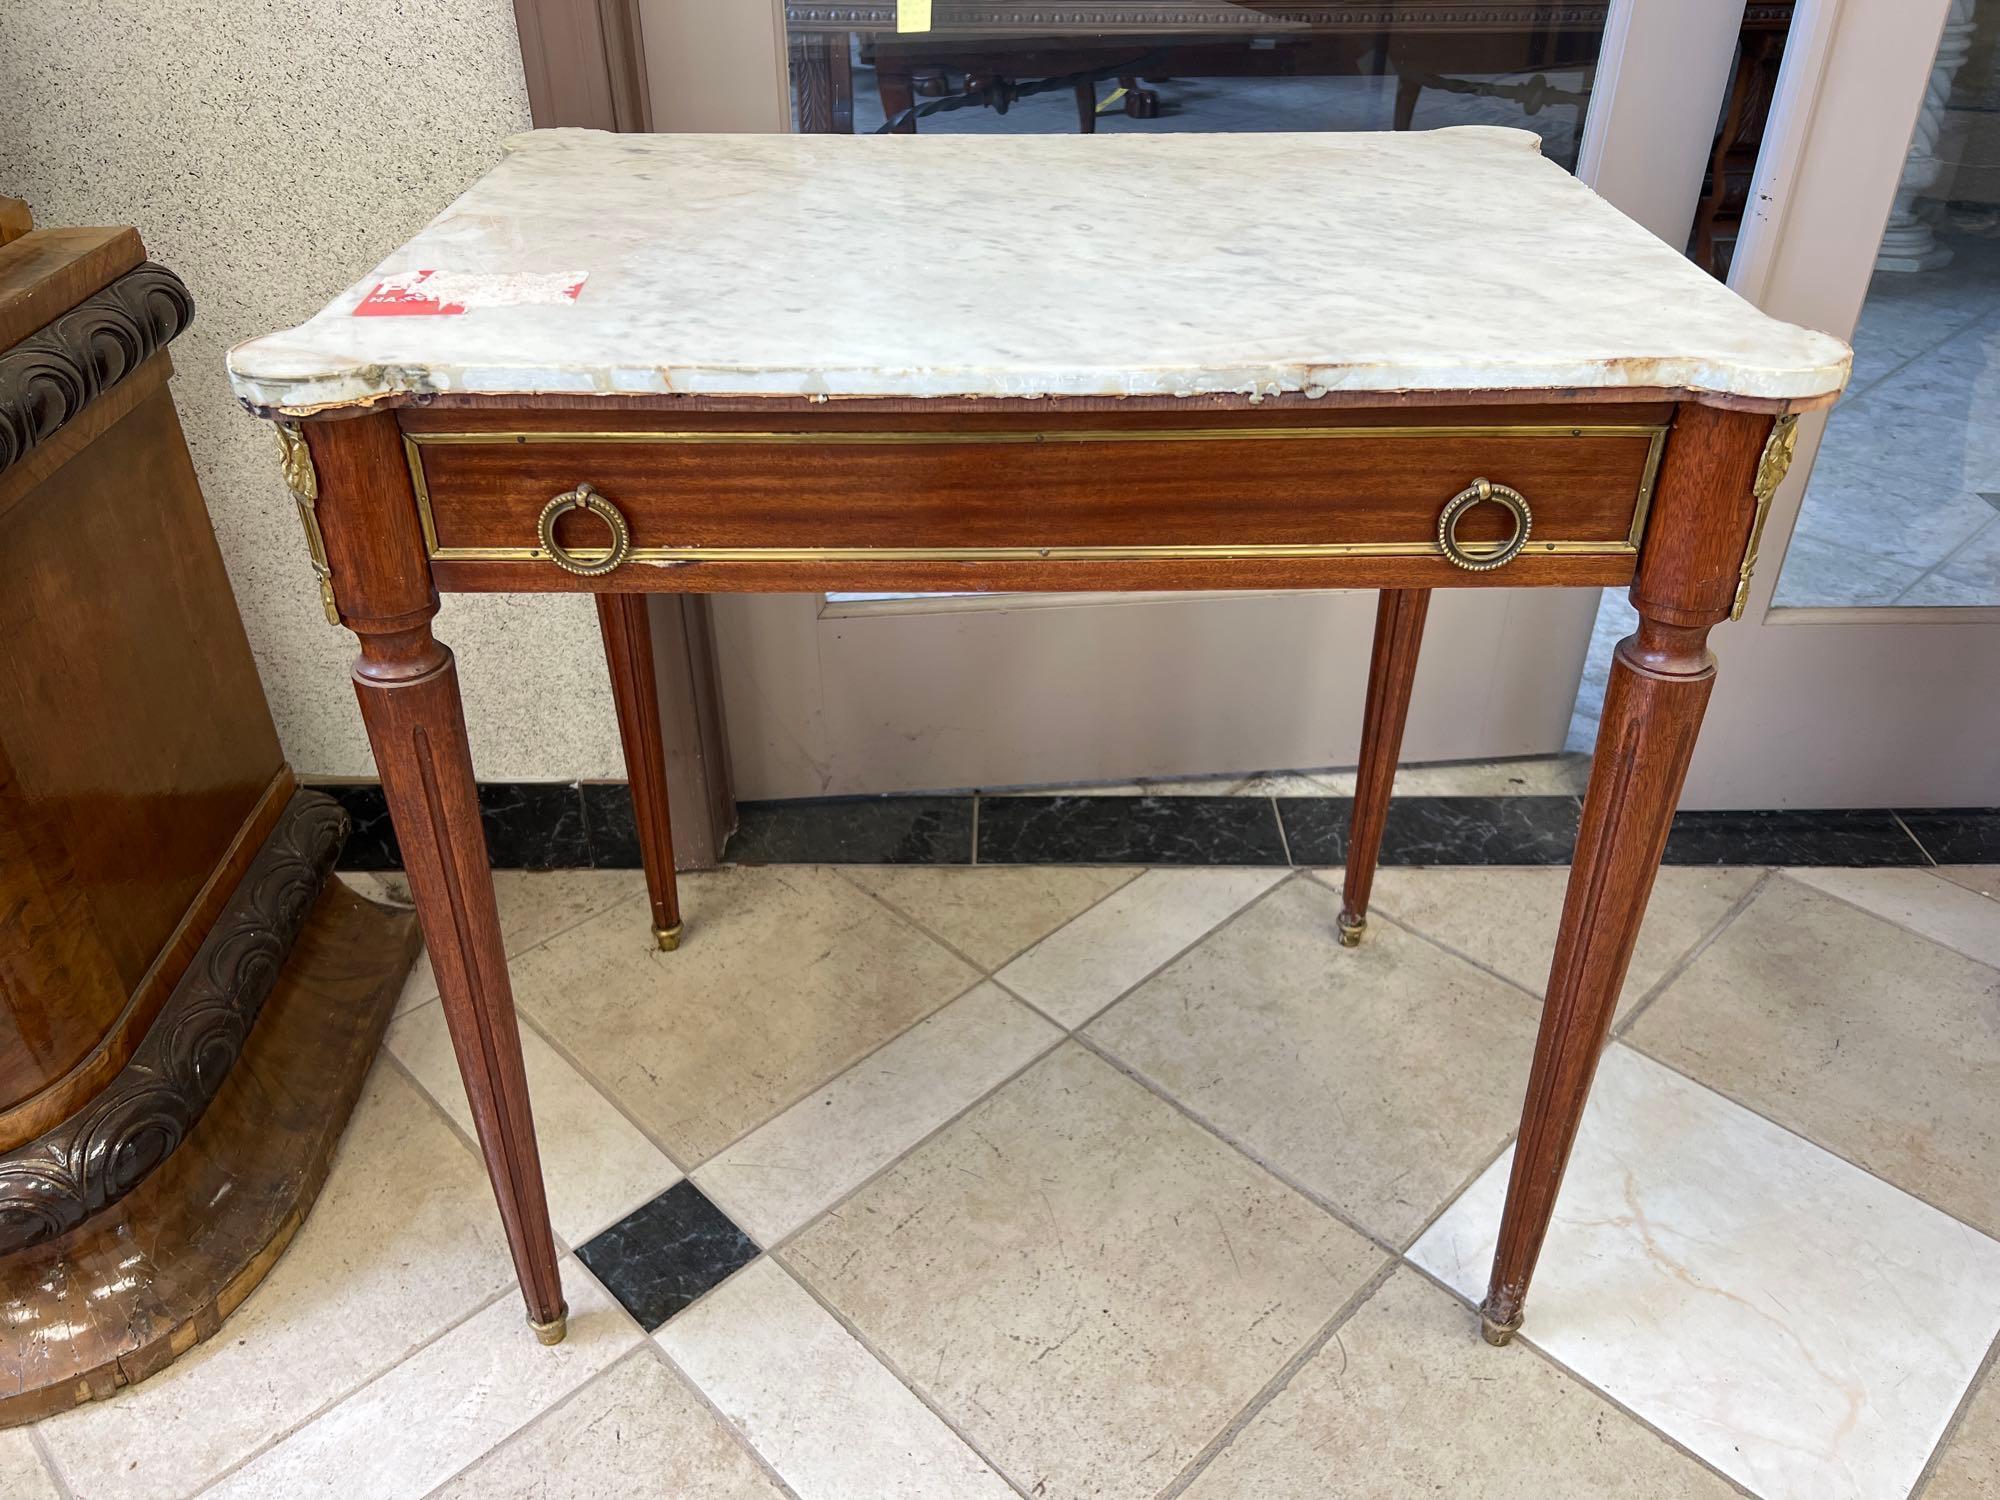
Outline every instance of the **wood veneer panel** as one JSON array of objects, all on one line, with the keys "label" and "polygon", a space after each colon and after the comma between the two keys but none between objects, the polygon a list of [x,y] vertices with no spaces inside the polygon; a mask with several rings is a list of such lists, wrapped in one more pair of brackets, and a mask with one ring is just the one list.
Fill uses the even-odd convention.
[{"label": "wood veneer panel", "polygon": [[317,1196],[420,942],[413,914],[374,906],[334,880],[323,889],[233,1069],[186,1141],[140,1187],[68,1234],[0,1261],[0,1301],[10,1310],[9,1338],[0,1341],[0,1427],[41,1419],[146,1378],[213,1334],[278,1260]]},{"label": "wood veneer panel", "polygon": [[7,1049],[0,1067],[0,1110],[11,1109],[60,1078],[116,1030],[105,1061],[115,1073],[179,975],[172,940],[283,770],[283,759],[170,398],[157,387],[94,441],[42,480],[31,500],[0,513],[0,639],[0,738],[16,811],[32,807],[43,848],[61,853],[36,879],[67,886],[122,991],[115,998],[88,986],[71,990],[43,971],[34,943],[3,945],[0,1004],[38,1012],[18,1028],[34,1045]]},{"label": "wood veneer panel", "polygon": [[0,246],[0,350],[18,343],[146,259],[138,231],[124,226],[97,228],[53,228],[31,231]]}]

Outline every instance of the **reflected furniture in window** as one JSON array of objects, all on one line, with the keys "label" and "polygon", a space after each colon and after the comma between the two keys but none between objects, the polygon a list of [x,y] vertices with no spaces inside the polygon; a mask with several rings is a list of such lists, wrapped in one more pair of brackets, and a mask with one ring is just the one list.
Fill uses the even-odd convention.
[{"label": "reflected furniture in window", "polygon": [[[1571,112],[1574,124],[1554,153],[1573,166],[1610,0],[1498,0],[1478,6],[1419,0],[1364,5],[1356,0],[1316,0],[1218,5],[1209,0],[1109,0],[1067,5],[1005,0],[937,0],[931,32],[899,35],[894,2],[834,5],[792,0],[786,6],[796,127],[804,133],[853,130],[856,53],[872,69],[887,129],[916,132],[925,112],[962,105],[1005,112],[1029,90],[1053,90],[1074,96],[1078,129],[1088,134],[1114,98],[1132,115],[1151,116],[1149,79],[1395,78],[1393,110],[1378,126],[1409,130],[1426,89],[1509,100],[1524,123],[1552,107]],[[1725,110],[1697,211],[1691,254],[1698,264],[1720,275],[1719,248],[1732,240],[1742,217],[1793,0],[1755,0],[1746,6]]]}]

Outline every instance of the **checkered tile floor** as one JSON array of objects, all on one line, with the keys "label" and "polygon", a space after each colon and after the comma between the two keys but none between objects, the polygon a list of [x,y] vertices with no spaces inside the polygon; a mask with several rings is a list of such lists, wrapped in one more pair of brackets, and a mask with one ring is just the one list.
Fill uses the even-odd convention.
[{"label": "checkered tile floor", "polygon": [[1664,871],[1518,1344],[1488,1349],[1475,1326],[1565,873],[1559,869],[1385,869],[1367,944],[1335,945],[1338,870],[766,866],[686,878],[687,944],[652,952],[637,872],[502,874],[500,894],[573,1322],[567,1343],[544,1351],[526,1329],[426,965],[417,969],[320,1205],[281,1264],[218,1338],[124,1396],[0,1438],[0,1492],[12,1497],[303,1496],[1048,1497],[1530,1496],[1993,1497],[2000,1489],[2000,932],[2000,868]]}]

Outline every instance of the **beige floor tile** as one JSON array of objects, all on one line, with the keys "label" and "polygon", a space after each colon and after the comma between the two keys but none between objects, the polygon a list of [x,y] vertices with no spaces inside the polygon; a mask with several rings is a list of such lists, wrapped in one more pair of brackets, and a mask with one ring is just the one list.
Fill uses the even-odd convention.
[{"label": "beige floor tile", "polygon": [[459,1477],[434,1492],[431,1500],[631,1500],[644,1495],[674,1500],[783,1500],[783,1491],[707,1405],[649,1347],[629,1355]]},{"label": "beige floor tile", "polygon": [[143,1500],[189,1493],[292,1426],[371,1379],[510,1283],[511,1269],[486,1176],[435,1108],[397,1070],[378,1065],[350,1122],[329,1181],[293,1245],[220,1334],[160,1374],[113,1398],[52,1419],[41,1430],[75,1491],[91,1500]]},{"label": "beige floor tile", "polygon": [[[672,1162],[531,1027],[522,1027],[522,1044],[552,1222],[559,1238],[575,1246],[672,1185],[682,1175]],[[471,1140],[477,1136],[440,1002],[432,1001],[394,1021],[386,1040],[391,1051]]]},{"label": "beige floor tile", "polygon": [[1132,881],[1018,957],[994,977],[1064,1026],[1077,1026],[1289,874],[1285,869],[1154,869]]},{"label": "beige floor tile", "polygon": [[513,961],[516,1001],[679,1159],[690,1167],[810,1092],[977,981],[976,972],[830,869],[774,866],[709,872],[680,881],[688,938],[677,953],[661,953],[651,945],[641,898],[586,921]]},{"label": "beige floor tile", "polygon": [[[1545,991],[1569,873],[1567,867],[1517,868],[1392,868],[1379,870],[1371,898],[1371,907],[1497,971],[1539,996]],[[1667,867],[1659,873],[1620,1000],[1621,1014],[1651,989],[1674,964],[1707,935],[1764,873],[1756,868]],[[1323,877],[1337,888],[1340,872],[1332,870]]]},{"label": "beige floor tile", "polygon": [[210,1489],[203,1500],[302,1500],[320,1496],[332,1500],[416,1500],[494,1448],[638,1344],[644,1335],[576,1261],[565,1257],[560,1267],[569,1311],[568,1335],[556,1346],[541,1346],[526,1324],[522,1303],[512,1290]]},{"label": "beige floor tile", "polygon": [[1216,1127],[1377,1234],[1402,1244],[1503,1145],[1516,1124],[1539,1016],[1532,998],[1389,924],[1380,924],[1358,949],[1341,949],[1334,932],[1339,898],[1318,882],[1296,881],[1273,894],[1138,989],[1088,1028],[1088,1035]]},{"label": "beige floor tile", "polygon": [[1628,1036],[1639,1047],[1989,1233],[2000,1233],[2000,1033],[1993,1021],[2000,1004],[2000,972],[1786,879],[1773,880],[1719,938],[1640,1016]]},{"label": "beige floor tile", "polygon": [[[1523,1338],[1764,1500],[1891,1500],[1908,1494],[2000,1327],[2000,1244],[1686,1077],[1614,1041],[1603,1057],[1528,1300]],[[1410,1259],[1467,1298],[1484,1296],[1512,1162],[1505,1154],[1453,1203],[1410,1252]]]},{"label": "beige floor tile", "polygon": [[1044,1498],[1149,1496],[1176,1473],[1382,1263],[1382,1253],[1083,1048],[1068,1043],[809,1228],[784,1256],[1026,1492]]},{"label": "beige floor tile", "polygon": [[1947,865],[1934,868],[1936,874],[1990,899],[2000,900],[2000,865]]},{"label": "beige floor tile", "polygon": [[979,1456],[774,1262],[765,1259],[742,1272],[658,1332],[657,1342],[803,1500],[1011,1500],[1011,1492]]},{"label": "beige floor tile", "polygon": [[[645,889],[643,872],[572,870],[538,872],[503,870],[492,872],[505,951],[512,957],[591,916],[631,899]],[[398,1001],[398,1016],[437,996],[438,988],[427,952],[420,953]],[[407,880],[399,873],[344,877],[373,899],[409,903]]]},{"label": "beige floor tile", "polygon": [[771,1246],[1061,1038],[1060,1030],[989,982],[957,999],[712,1159],[694,1173],[697,1185],[760,1245]]},{"label": "beige floor tile", "polygon": [[1957,1430],[1946,1441],[1928,1487],[1922,1493],[1922,1500],[2000,1500],[2000,1378],[1989,1368],[1983,1384],[1966,1409]]},{"label": "beige floor tile", "polygon": [[1389,1278],[1185,1492],[1189,1500],[1272,1500],[1276,1497],[1477,1497],[1481,1500],[1730,1500],[1738,1491],[1526,1347],[1490,1348],[1478,1338],[1476,1315],[1407,1268]]},{"label": "beige floor tile", "polygon": [[27,1429],[0,1431],[0,1495],[10,1500],[63,1500],[63,1496],[35,1448]]},{"label": "beige floor tile", "polygon": [[1791,878],[1876,914],[1990,966],[2000,967],[2000,903],[1925,869],[1862,869],[1804,868],[1785,871]]},{"label": "beige floor tile", "polygon": [[985,970],[993,970],[1137,876],[1137,869],[1073,868],[1040,866],[988,867],[879,866],[851,868],[846,872],[856,883],[903,912]]}]

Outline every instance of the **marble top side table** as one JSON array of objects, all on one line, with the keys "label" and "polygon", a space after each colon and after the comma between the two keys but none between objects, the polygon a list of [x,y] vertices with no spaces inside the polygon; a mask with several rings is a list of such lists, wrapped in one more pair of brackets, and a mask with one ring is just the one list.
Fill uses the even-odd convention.
[{"label": "marble top side table", "polygon": [[[1341,924],[1343,942],[1359,943],[1429,593],[1434,587],[1628,585],[1641,623],[1616,651],[1483,1319],[1494,1343],[1515,1328],[1647,900],[1715,671],[1705,638],[1740,599],[1799,415],[1836,397],[1850,358],[1839,341],[1766,318],[1545,160],[1524,131],[1463,128],[1418,134],[1071,137],[620,136],[565,130],[532,133],[420,234],[301,327],[239,345],[228,361],[237,396],[278,426],[326,611],[360,640],[354,677],[532,1323],[547,1342],[563,1336],[562,1299],[453,661],[429,628],[442,590],[592,591],[599,602],[661,946],[680,940],[643,604],[648,592],[1369,588],[1381,591]],[[1091,232],[1125,208],[1176,227],[1169,254]]]}]

